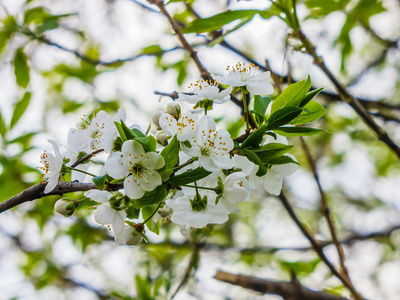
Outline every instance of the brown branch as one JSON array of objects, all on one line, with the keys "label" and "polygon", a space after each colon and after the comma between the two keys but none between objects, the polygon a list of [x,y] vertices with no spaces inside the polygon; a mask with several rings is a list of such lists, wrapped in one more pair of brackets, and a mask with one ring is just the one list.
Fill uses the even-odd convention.
[{"label": "brown branch", "polygon": [[292,280],[291,282],[277,281],[273,281],[251,276],[239,275],[229,273],[218,270],[214,278],[221,281],[240,286],[244,288],[253,290],[263,294],[277,295],[286,300],[346,300],[347,298],[329,294],[324,292],[312,290],[303,286],[296,280]]},{"label": "brown branch", "polygon": [[317,185],[320,196],[321,210],[326,220],[333,243],[337,250],[341,267],[342,272],[348,279],[351,282],[348,271],[345,265],[345,257],[343,248],[338,239],[335,227],[332,220],[330,211],[325,194],[322,188],[317,170],[315,161],[312,156],[311,152],[308,146],[303,137],[300,137],[301,144],[314,178]]},{"label": "brown branch", "polygon": [[360,294],[358,292],[354,287],[347,277],[344,276],[336,270],[335,266],[331,263],[323,251],[323,249],[308,230],[300,220],[297,216],[289,202],[283,192],[278,196],[286,210],[289,214],[292,219],[300,230],[310,243],[312,247],[317,254],[329,269],[332,273],[335,276],[341,281],[357,300],[365,300],[365,298]]},{"label": "brown branch", "polygon": [[[74,192],[87,191],[93,189],[97,189],[94,183],[84,183],[76,181],[71,182],[67,182],[59,181],[57,186],[52,192],[45,194],[44,191],[46,183],[41,182],[25,190],[19,194],[5,201],[0,203],[0,213],[26,202],[42,198],[42,197],[56,195],[62,195],[68,193]],[[119,183],[110,185],[111,190],[117,190],[123,187],[123,183]]]},{"label": "brown branch", "polygon": [[389,136],[386,131],[379,126],[374,120],[367,110],[363,107],[361,103],[347,91],[346,87],[337,79],[326,65],[322,57],[316,53],[316,48],[300,29],[297,34],[298,39],[302,42],[308,54],[313,57],[315,65],[321,69],[334,85],[338,93],[341,97],[341,101],[342,101],[348,104],[352,107],[365,123],[376,135],[379,140],[387,145],[398,157],[400,160],[400,148]]},{"label": "brown branch", "polygon": [[87,155],[86,156],[79,159],[74,163],[69,167],[72,167],[73,168],[86,161],[87,160],[88,160],[97,154],[98,154],[104,151],[104,149],[101,149],[97,150]]}]

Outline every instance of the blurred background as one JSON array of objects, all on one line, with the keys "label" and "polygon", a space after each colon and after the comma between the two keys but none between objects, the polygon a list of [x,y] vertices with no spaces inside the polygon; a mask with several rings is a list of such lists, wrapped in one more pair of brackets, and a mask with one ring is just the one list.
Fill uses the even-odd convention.
[{"label": "blurred background", "polygon": [[[190,57],[175,37],[167,20],[156,7],[144,1],[114,0],[0,0],[0,201],[6,200],[40,181],[39,158],[44,149],[52,150],[46,139],[54,139],[59,145],[66,145],[68,130],[76,126],[84,114],[102,110],[112,113],[123,107],[127,112],[129,125],[136,123],[147,129],[152,111],[163,109],[171,99],[153,93],[189,92],[187,85],[199,79],[199,73]],[[183,281],[189,262],[195,260],[195,272],[184,283],[174,299],[282,299],[277,296],[259,294],[212,279],[217,270],[256,276],[267,279],[289,281],[291,269],[304,286],[346,296],[350,295],[337,278],[333,277],[295,225],[278,199],[261,190],[252,193],[251,199],[238,205],[242,212],[230,215],[229,222],[214,227],[205,243],[195,246],[182,236],[175,224],[162,224],[159,235],[149,233],[150,243],[132,247],[116,245],[108,230],[94,222],[91,210],[81,209],[69,218],[53,213],[53,206],[58,197],[52,196],[21,205],[0,215],[0,299],[165,299],[173,295]],[[213,35],[206,31],[184,35],[196,50],[204,66],[213,74],[226,75],[226,66],[250,59],[273,71],[280,84],[273,97],[290,82],[304,79],[310,73],[313,88],[325,87],[316,100],[327,109],[326,115],[312,126],[329,131],[305,139],[315,160],[322,187],[326,195],[339,238],[343,243],[350,276],[356,288],[368,299],[400,300],[400,259],[398,250],[400,237],[400,166],[398,158],[385,144],[380,142],[349,105],[341,102],[331,82],[314,64],[291,34],[290,28],[279,17],[263,18],[257,14],[253,18],[233,20],[219,27],[222,38],[212,43]],[[314,44],[327,65],[355,97],[359,98],[378,124],[384,128],[395,142],[400,143],[399,22],[400,4],[395,0],[307,0],[298,2],[297,10],[303,31]],[[329,242],[324,249],[329,259],[337,266],[339,261],[320,207],[320,194],[298,137],[290,138],[289,143],[295,146],[292,152],[301,164],[300,170],[285,181],[285,190],[299,218],[318,240]],[[192,0],[188,1],[169,1],[165,8],[185,28],[196,18],[205,18],[230,10],[256,9],[265,10],[271,6],[271,1],[230,1]],[[229,102],[211,113],[234,136],[244,129],[239,108]],[[79,192],[70,197],[83,197]]]}]

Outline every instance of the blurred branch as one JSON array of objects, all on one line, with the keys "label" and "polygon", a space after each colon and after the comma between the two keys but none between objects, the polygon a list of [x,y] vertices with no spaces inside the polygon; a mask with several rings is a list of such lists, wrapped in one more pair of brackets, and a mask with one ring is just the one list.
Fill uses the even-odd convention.
[{"label": "blurred branch", "polygon": [[315,291],[302,286],[297,279],[289,282],[277,281],[273,281],[251,276],[239,275],[229,273],[218,270],[214,278],[221,281],[240,286],[244,288],[253,290],[263,294],[277,295],[286,300],[346,300],[347,298],[334,295],[319,291]]},{"label": "blurred branch", "polygon": [[[67,193],[83,191],[87,191],[93,189],[98,189],[94,183],[84,183],[76,181],[70,182],[66,182],[60,181],[56,187],[52,192],[45,194],[44,191],[46,184],[45,182],[41,182],[25,190],[19,194],[5,201],[0,203],[0,213],[26,202],[42,198],[42,197],[56,195],[62,195]],[[108,186],[113,190],[117,190],[123,188],[123,183],[118,183]]]},{"label": "blurred branch", "polygon": [[350,105],[356,112],[361,118],[368,127],[374,132],[379,140],[387,145],[398,157],[400,160],[400,148],[389,136],[386,131],[377,124],[369,113],[361,103],[349,93],[344,85],[335,76],[326,65],[322,57],[316,53],[316,48],[300,29],[296,33],[297,38],[301,41],[307,52],[314,60],[314,64],[321,69],[321,70],[330,80],[332,82],[341,98],[341,102],[342,101]]},{"label": "blurred branch", "polygon": [[317,253],[320,258],[335,276],[341,281],[357,300],[366,300],[355,288],[348,278],[344,276],[336,270],[335,266],[331,263],[323,251],[323,249],[308,230],[304,224],[300,220],[297,216],[289,202],[283,192],[278,196],[286,210],[297,226],[310,243],[315,252]]},{"label": "blurred branch", "polygon": [[193,269],[198,261],[200,252],[200,249],[206,244],[204,243],[194,243],[194,246],[190,260],[186,269],[183,277],[180,283],[170,298],[172,300],[178,293],[181,288],[184,287],[187,282],[188,281]]},{"label": "blurred branch", "polygon": [[336,230],[331,217],[330,211],[325,194],[322,188],[319,178],[315,161],[308,146],[303,137],[300,137],[301,144],[314,178],[317,185],[320,196],[321,210],[326,220],[332,240],[337,250],[343,275],[347,277],[351,283],[351,280],[347,269],[345,265],[345,257],[344,252],[342,246],[339,242],[337,236]]}]

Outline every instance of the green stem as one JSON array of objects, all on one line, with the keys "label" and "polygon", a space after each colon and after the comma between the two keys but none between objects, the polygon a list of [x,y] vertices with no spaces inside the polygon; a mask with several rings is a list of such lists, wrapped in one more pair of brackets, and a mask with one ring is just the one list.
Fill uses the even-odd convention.
[{"label": "green stem", "polygon": [[174,172],[175,172],[189,165],[198,159],[196,158],[192,158],[190,159],[185,163],[174,168]]},{"label": "green stem", "polygon": [[243,112],[244,118],[246,125],[246,132],[250,132],[249,117],[248,106],[247,97],[249,97],[249,94],[247,93],[242,89],[242,94],[243,94],[242,98],[243,106]]},{"label": "green stem", "polygon": [[96,175],[90,173],[82,170],[71,167],[67,167],[72,171],[74,171],[78,172],[94,177],[96,177]]},{"label": "green stem", "polygon": [[182,187],[186,187],[198,189],[210,190],[215,191],[218,189],[216,188],[200,187],[201,186],[193,185],[195,186],[189,185],[181,185]]},{"label": "green stem", "polygon": [[153,217],[160,207],[162,203],[163,202],[160,202],[157,207],[154,211],[146,220],[141,223],[144,224],[145,224]]}]

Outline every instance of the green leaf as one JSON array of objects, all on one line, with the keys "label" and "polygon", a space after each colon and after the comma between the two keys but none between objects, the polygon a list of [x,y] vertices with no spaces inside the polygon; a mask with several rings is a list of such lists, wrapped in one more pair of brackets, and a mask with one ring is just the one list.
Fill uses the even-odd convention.
[{"label": "green leaf", "polygon": [[256,147],[260,145],[262,141],[262,139],[266,131],[266,126],[264,125],[259,128],[251,133],[243,142],[240,147],[242,148],[251,147]]},{"label": "green leaf", "polygon": [[298,116],[302,113],[302,109],[294,106],[287,106],[278,110],[271,114],[272,115],[268,118],[267,129],[267,130],[271,130],[281,126],[287,124]]},{"label": "green leaf", "polygon": [[272,104],[271,114],[284,107],[289,106],[299,106],[307,93],[311,86],[311,80],[309,75],[307,79],[300,81],[288,86],[275,100]]},{"label": "green leaf", "polygon": [[187,171],[181,174],[171,177],[168,182],[173,185],[179,186],[180,185],[185,185],[202,179],[208,176],[208,175],[212,173],[208,171],[201,167],[195,169]]},{"label": "green leaf", "polygon": [[5,123],[5,121],[1,112],[0,110],[0,135],[4,138],[7,132],[7,127]]},{"label": "green leaf", "polygon": [[12,118],[10,124],[10,128],[13,128],[18,121],[25,112],[30,102],[31,96],[32,95],[31,92],[26,92],[20,100],[15,104]]},{"label": "green leaf", "polygon": [[299,106],[302,107],[306,106],[310,101],[320,93],[323,89],[323,87],[318,89],[317,89],[307,93],[306,95]]},{"label": "green leaf", "polygon": [[26,10],[24,16],[24,22],[25,24],[36,23],[42,23],[44,19],[45,19],[51,16],[50,15],[47,10],[43,7],[42,6],[38,6],[31,9]]},{"label": "green leaf", "polygon": [[165,185],[161,185],[152,191],[148,192],[145,192],[144,196],[142,198],[134,200],[134,204],[135,208],[141,208],[155,204],[156,204],[164,200],[168,194],[168,191]]},{"label": "green leaf", "polygon": [[291,124],[301,125],[312,122],[322,117],[326,112],[325,108],[320,104],[318,102],[312,101],[311,100],[304,108],[302,113],[297,117],[290,122],[288,123]]},{"label": "green leaf", "polygon": [[324,130],[314,128],[304,127],[278,127],[280,128],[274,130],[276,133],[286,137],[291,137],[306,136],[310,136],[323,132]]},{"label": "green leaf", "polygon": [[253,110],[256,115],[255,116],[257,122],[260,126],[262,124],[264,120],[264,116],[266,112],[268,106],[272,100],[270,97],[266,96],[262,97],[264,96],[255,95],[254,98],[254,110]]},{"label": "green leaf", "polygon": [[[153,204],[155,205],[147,206],[142,208],[142,215],[144,220],[147,220],[154,212],[158,207],[158,204]],[[151,218],[146,224],[149,230],[157,234],[158,236],[159,232],[160,223],[159,221],[155,223],[154,223]]]},{"label": "green leaf", "polygon": [[156,151],[157,141],[153,136],[149,135],[149,136],[135,138],[135,140],[141,144],[146,152],[151,152]]},{"label": "green leaf", "polygon": [[173,173],[173,169],[176,165],[178,163],[179,157],[179,143],[177,140],[176,134],[174,137],[165,148],[161,151],[160,155],[164,158],[165,164],[164,166],[159,172],[161,176],[163,182],[168,180],[170,175]]},{"label": "green leaf", "polygon": [[260,177],[266,174],[268,170],[267,166],[262,162],[258,155],[253,152],[252,150],[248,149],[243,149],[243,156],[247,157],[250,161],[259,166],[259,168],[256,174],[259,178]]},{"label": "green leaf", "polygon": [[305,0],[304,3],[310,11],[309,19],[310,18],[318,18],[323,17],[335,11],[340,11],[344,10],[346,6],[350,1],[351,0],[323,0],[325,1],[317,0]]},{"label": "green leaf", "polygon": [[262,163],[267,164],[277,164],[273,161],[281,157],[291,149],[294,147],[291,145],[287,145],[279,143],[270,143],[257,148],[252,150],[260,159]]},{"label": "green leaf", "polygon": [[226,11],[208,18],[204,18],[196,19],[190,23],[187,27],[182,29],[182,33],[194,33],[209,32],[219,30],[225,25],[239,19],[251,19],[255,14],[259,14],[262,18],[266,19],[272,17],[270,16],[276,15],[266,10],[234,10],[232,11]]},{"label": "green leaf", "polygon": [[[114,122],[114,123],[116,126],[122,140],[124,142],[127,140],[131,140],[141,138],[146,138],[146,135],[145,135],[139,130],[135,128],[133,129],[131,129],[125,125],[125,124],[121,119],[121,122]],[[143,143],[145,143],[149,141],[142,140],[142,142],[138,141],[138,142]]]},{"label": "green leaf", "polygon": [[18,49],[17,49],[15,53],[14,60],[13,65],[14,63],[14,72],[16,77],[16,81],[18,85],[24,88],[28,86],[30,79],[29,68],[27,60],[27,57],[22,47]]},{"label": "green leaf", "polygon": [[156,45],[150,45],[141,49],[141,54],[146,55],[154,55],[156,53],[160,53],[160,55],[164,51],[159,45],[155,44]]},{"label": "green leaf", "polygon": [[106,173],[105,175],[93,177],[92,180],[96,187],[101,190],[103,189],[106,181],[108,177],[108,176]]}]

